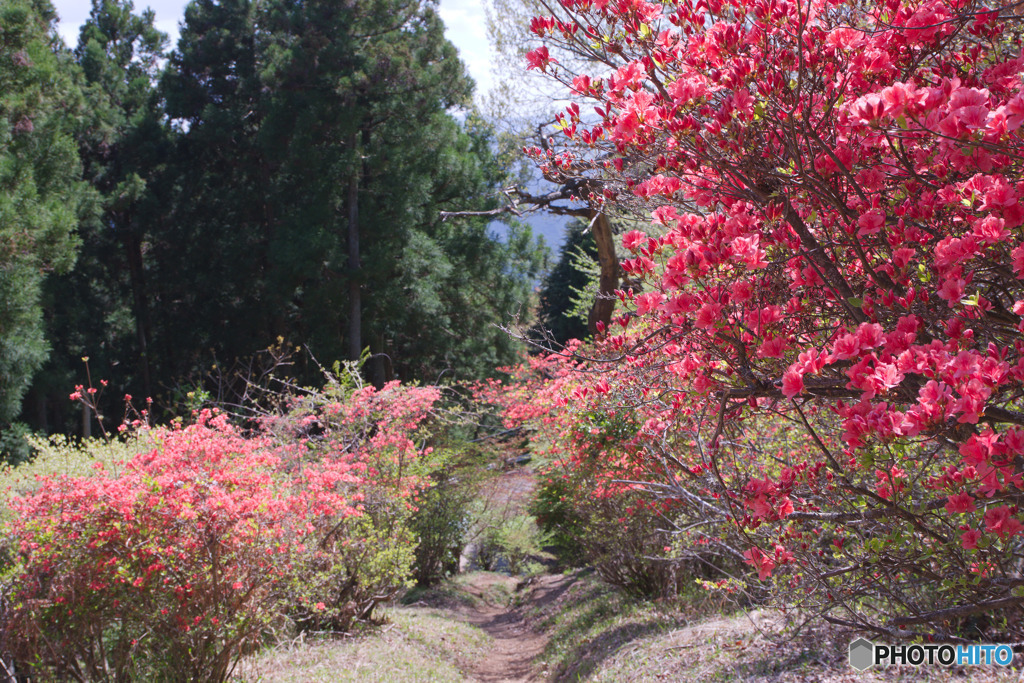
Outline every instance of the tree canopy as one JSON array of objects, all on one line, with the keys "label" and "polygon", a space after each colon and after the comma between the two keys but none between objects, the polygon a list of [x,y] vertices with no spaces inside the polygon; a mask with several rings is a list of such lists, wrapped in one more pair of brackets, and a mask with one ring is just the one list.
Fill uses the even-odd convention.
[{"label": "tree canopy", "polygon": [[[59,176],[94,198],[90,214],[76,214],[66,192],[56,215],[66,241],[64,261],[56,260],[57,245],[33,251],[34,279],[41,266],[66,271],[80,240],[79,266],[46,284],[48,323],[44,340],[36,291],[21,308],[38,321],[24,327],[33,344],[10,341],[34,361],[18,364],[21,390],[9,394],[12,417],[49,343],[56,350],[29,396],[25,413],[39,428],[67,428],[66,393],[83,374],[83,356],[111,383],[110,396],[143,395],[169,406],[193,389],[230,391],[232,370],[244,370],[256,354],[271,346],[309,349],[292,372],[303,382],[317,382],[318,365],[368,355],[367,370],[373,381],[480,377],[515,359],[520,347],[497,328],[528,305],[544,252],[525,229],[513,228],[500,240],[482,217],[442,218],[442,210],[488,210],[508,170],[496,160],[493,133],[471,107],[472,82],[447,39],[433,1],[381,0],[360,3],[196,0],[187,6],[179,44],[170,52],[149,11],[138,13],[130,0],[96,0],[74,52],[62,50],[40,20],[39,59],[59,70],[76,96],[61,98],[65,110],[79,101],[77,118],[53,118],[66,154]],[[11,107],[9,128],[14,141],[24,113]]]},{"label": "tree canopy", "polygon": [[0,4],[0,426],[16,418],[33,376],[48,356],[49,345],[44,333],[42,285],[51,274],[67,272],[75,263],[78,224],[93,212],[93,195],[81,176],[81,165],[77,155],[74,136],[85,114],[81,86],[70,55],[62,46],[56,34],[54,8],[45,0],[3,0]]}]

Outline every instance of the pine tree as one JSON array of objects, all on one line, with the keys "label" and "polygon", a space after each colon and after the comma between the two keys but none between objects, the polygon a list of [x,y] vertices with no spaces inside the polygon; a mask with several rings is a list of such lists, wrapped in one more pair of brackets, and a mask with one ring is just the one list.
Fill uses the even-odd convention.
[{"label": "pine tree", "polygon": [[[188,329],[192,337],[163,348],[166,355],[211,347],[220,360],[244,358],[279,337],[307,345],[323,360],[360,356],[369,348],[375,382],[395,375],[422,378],[471,364],[481,373],[477,360],[511,359],[509,344],[497,340],[489,327],[479,333],[495,351],[465,358],[466,325],[497,322],[515,306],[494,296],[461,298],[452,291],[480,284],[525,301],[537,262],[534,246],[491,240],[482,221],[441,224],[439,211],[475,196],[482,207],[503,173],[494,163],[489,132],[475,120],[460,125],[449,112],[468,103],[472,88],[431,2],[388,0],[355,3],[317,2],[218,3],[198,0],[188,8],[182,40],[163,83],[170,114],[184,132],[179,143],[180,171],[172,230],[174,252],[157,250],[181,267],[158,266],[171,286],[173,272],[195,272],[183,281],[206,285],[193,291],[164,292],[162,316],[192,325],[167,324],[173,329]],[[179,374],[202,368],[203,359],[196,354],[177,363]],[[221,292],[218,302],[200,299],[207,289]],[[466,260],[470,249],[486,255],[473,264]],[[472,270],[480,274],[471,282],[464,277]]]},{"label": "pine tree", "polygon": [[43,282],[54,273],[66,272],[74,265],[77,242],[75,227],[95,208],[88,187],[81,179],[81,169],[72,132],[81,120],[83,102],[74,63],[55,32],[55,12],[47,0],[0,0],[0,426],[16,418],[33,376],[46,359],[50,348],[44,333],[44,318],[41,303]]},{"label": "pine tree", "polygon": [[571,339],[583,339],[588,335],[587,322],[587,313],[592,304],[597,288],[600,270],[596,263],[598,259],[597,246],[585,223],[578,219],[566,225],[566,239],[560,250],[557,262],[547,274],[541,287],[538,314],[538,324],[543,328],[536,331],[538,336],[548,335],[559,345]]}]

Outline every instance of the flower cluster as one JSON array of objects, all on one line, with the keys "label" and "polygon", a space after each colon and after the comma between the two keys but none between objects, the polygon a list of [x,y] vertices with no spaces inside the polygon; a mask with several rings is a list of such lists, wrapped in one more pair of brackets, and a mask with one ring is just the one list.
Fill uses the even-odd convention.
[{"label": "flower cluster", "polygon": [[[630,313],[617,318],[594,352],[616,367],[574,397],[601,395],[604,406],[632,406],[647,481],[669,480],[678,501],[701,500],[733,523],[744,560],[765,580],[784,567],[803,604],[844,621],[896,630],[989,603],[1005,607],[1021,553],[1022,519],[1015,503],[1022,489],[1019,393],[1024,382],[1024,135],[1024,60],[1019,51],[1020,18],[976,3],[890,0],[869,6],[843,0],[780,3],[768,0],[598,2],[562,0],[557,16],[536,23],[545,45],[529,62],[574,91],[579,101],[563,116],[564,150],[534,151],[548,178],[567,178],[582,168],[600,172],[605,191],[588,200],[648,208],[652,226],[625,234],[623,269],[631,284],[619,297]],[[563,72],[554,56],[560,49],[588,55],[604,64],[593,75]],[[868,599],[883,594],[906,607],[889,614]],[[980,566],[989,580],[981,584],[969,578]]]},{"label": "flower cluster", "polygon": [[[237,659],[274,619],[287,612],[301,625],[344,629],[405,584],[409,574],[415,542],[403,523],[412,498],[426,479],[413,438],[438,397],[437,390],[394,385],[378,392],[369,387],[325,400],[321,416],[296,408],[255,433],[243,434],[222,415],[203,410],[192,425],[153,429],[138,436],[153,446],[115,468],[100,468],[90,477],[44,477],[34,492],[11,501],[13,517],[7,528],[9,546],[18,559],[8,632],[21,662],[46,667],[58,678],[106,679],[115,670],[117,680],[187,676],[191,680],[226,680]],[[331,424],[314,444],[300,434],[318,419]]]}]

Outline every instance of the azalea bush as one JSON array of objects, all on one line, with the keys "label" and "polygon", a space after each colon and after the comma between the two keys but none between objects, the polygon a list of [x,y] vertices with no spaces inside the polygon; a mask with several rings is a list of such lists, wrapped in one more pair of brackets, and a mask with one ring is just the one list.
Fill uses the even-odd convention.
[{"label": "azalea bush", "polygon": [[478,477],[474,476],[475,467],[467,453],[456,450],[447,453],[441,452],[442,457],[431,477],[430,486],[422,491],[415,502],[417,508],[410,520],[410,526],[417,539],[415,552],[414,577],[418,586],[425,587],[434,585],[449,576],[459,573],[461,558],[470,538],[471,508],[475,496]]},{"label": "azalea bush", "polygon": [[205,415],[192,427],[153,433],[157,447],[125,463],[119,474],[101,472],[89,477],[53,477],[42,481],[39,491],[10,503],[16,515],[8,530],[20,560],[13,569],[13,612],[8,626],[17,662],[38,667],[61,680],[123,680],[143,676],[165,677],[178,670],[189,680],[224,680],[241,648],[259,634],[274,615],[275,584],[285,573],[293,542],[286,529],[295,500],[273,480],[279,459],[259,440],[243,439],[220,418]]},{"label": "azalea bush", "polygon": [[[892,637],[983,637],[1016,640],[1024,633],[1024,516],[1019,508],[1024,450],[1024,343],[1024,242],[1021,19],[1012,7],[979,2],[810,0],[796,3],[771,0],[563,0],[531,25],[541,45],[528,54],[529,65],[564,83],[576,99],[558,119],[559,140],[531,150],[547,177],[583,188],[580,198],[599,208],[649,215],[650,227],[624,235],[626,285],[618,292],[624,310],[599,336],[565,405],[573,410],[631,411],[634,475],[613,478],[717,519],[704,541],[737,552],[779,605]],[[699,541],[694,526],[680,535]]]},{"label": "azalea bush", "polygon": [[9,607],[3,633],[18,665],[36,677],[70,680],[226,680],[240,655],[257,644],[267,630],[291,621],[301,628],[346,630],[355,619],[369,619],[374,608],[408,583],[415,542],[406,522],[429,469],[419,461],[427,450],[414,442],[416,431],[437,398],[436,390],[392,384],[379,391],[365,387],[324,394],[313,392],[257,430],[240,431],[223,416],[204,410],[192,425],[148,430],[136,438],[149,446],[128,460],[108,466],[99,460],[92,476],[54,475],[41,477],[35,490],[13,498],[7,532],[11,563],[6,574]]},{"label": "azalea bush", "polygon": [[[618,382],[603,368],[607,363],[576,360],[598,350],[574,340],[562,353],[537,355],[521,366],[508,369],[507,383],[494,382],[479,394],[481,400],[502,407],[506,427],[530,429],[535,447],[540,449],[540,478],[530,509],[547,541],[563,563],[575,566],[593,566],[605,580],[635,595],[651,598],[673,598],[700,578],[720,579],[737,568],[743,559],[734,528],[723,514],[711,514],[707,506],[679,497],[665,462],[657,463],[645,445],[643,405],[632,405],[624,382]],[[662,453],[674,435],[659,431],[657,445]],[[681,543],[680,534],[693,535],[694,543]]]},{"label": "azalea bush", "polygon": [[540,484],[537,499],[531,509],[541,529],[549,533],[560,559],[567,564],[593,567],[604,580],[637,597],[655,599],[676,598],[684,587],[693,584],[695,576],[702,576],[701,567],[682,562],[672,550],[674,521],[678,519],[669,506],[652,504],[648,496],[622,487],[613,493],[607,490],[595,496],[593,468],[574,468],[560,462],[558,469],[545,472],[546,479]]},{"label": "azalea bush", "polygon": [[311,542],[306,545],[306,562],[291,573],[288,583],[289,611],[301,629],[347,631],[355,619],[369,619],[376,605],[391,600],[400,590],[409,586],[414,570],[418,540],[412,524],[419,500],[434,482],[430,476],[443,467],[443,462],[426,443],[430,436],[429,422],[440,395],[438,388],[406,386],[394,381],[379,389],[362,385],[356,374],[335,375],[325,389],[292,397],[285,411],[263,421],[263,428],[290,451],[290,476],[300,480],[295,493],[302,496],[327,482],[328,487],[347,489],[356,515],[332,513],[332,498],[319,501],[306,497],[305,519],[309,520]]}]

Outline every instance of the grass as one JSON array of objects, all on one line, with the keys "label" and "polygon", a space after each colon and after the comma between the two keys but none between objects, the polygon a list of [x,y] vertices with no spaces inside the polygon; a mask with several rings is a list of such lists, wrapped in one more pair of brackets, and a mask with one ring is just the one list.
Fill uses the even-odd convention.
[{"label": "grass", "polygon": [[857,673],[846,664],[846,648],[853,635],[821,630],[785,639],[781,615],[770,611],[736,612],[696,592],[673,604],[654,604],[637,600],[600,581],[593,572],[578,571],[564,578],[551,577],[517,593],[515,578],[484,572],[461,575],[435,588],[409,592],[405,605],[397,605],[386,611],[387,625],[350,638],[306,636],[249,657],[236,675],[238,681],[277,683],[316,683],[332,681],[380,681],[386,683],[409,683],[421,681],[455,682],[467,680],[464,673],[488,657],[497,643],[480,629],[455,618],[477,607],[508,605],[521,612],[530,628],[549,637],[535,669],[550,672],[547,680],[616,683],[675,680],[714,683],[755,681],[773,683],[881,683],[889,681],[971,681],[978,683],[1020,680],[1021,666],[958,668],[902,666]]},{"label": "grass", "polygon": [[591,572],[575,572],[572,581],[561,595],[544,606],[527,606],[524,613],[537,629],[543,630],[550,638],[543,654],[545,663],[554,680],[586,680],[599,670],[607,659],[635,640],[647,634],[665,631],[678,623],[677,617],[649,603],[640,602],[601,582]]},{"label": "grass", "polygon": [[461,606],[474,608],[484,604],[492,606],[505,606],[511,603],[518,582],[515,578],[493,572],[475,571],[457,575],[436,586],[427,588],[415,587],[406,592],[399,602],[404,605],[420,605],[428,607],[455,609]]},{"label": "grass", "polygon": [[769,635],[778,632],[779,620],[770,613],[754,612],[748,615],[709,620],[682,628],[642,637],[606,660],[590,681],[608,683],[671,680],[699,681],[703,683],[730,683],[734,681],[753,681],[777,683],[820,682],[824,683],[857,682],[881,683],[891,681],[1017,681],[1021,669],[995,667],[957,668],[903,666],[858,672],[849,667],[846,660],[846,648],[852,636],[837,634],[833,637],[820,633],[813,637],[778,642]]},{"label": "grass", "polygon": [[383,610],[385,626],[369,629],[355,637],[307,636],[270,647],[246,659],[236,674],[236,679],[250,683],[326,683],[336,681],[379,681],[385,683],[417,683],[421,681],[455,682],[464,680],[468,662],[484,659],[490,650],[492,638],[479,628],[455,619],[451,613],[484,605],[504,606],[509,604],[517,582],[514,578],[488,572],[472,572],[454,577],[436,587],[411,589],[397,604]]},{"label": "grass", "polygon": [[844,632],[819,630],[786,639],[782,616],[770,611],[741,612],[695,591],[673,605],[659,605],[635,600],[600,582],[595,575],[578,571],[569,587],[550,604],[525,608],[535,628],[543,629],[551,639],[543,655],[553,681],[589,681],[595,683],[624,683],[646,681],[698,681],[702,683],[730,683],[734,681],[850,683],[900,681],[973,681],[977,683],[1021,680],[1020,657],[1016,667],[890,667],[858,673],[846,664],[847,645],[854,637]]},{"label": "grass", "polygon": [[491,638],[478,628],[453,620],[441,611],[426,607],[407,607],[388,611],[388,625],[351,638],[312,636],[281,644],[247,659],[236,674],[237,680],[255,683],[315,683],[377,681],[384,683],[413,683],[421,681],[458,682],[466,680],[462,672],[463,662],[485,656]]}]

